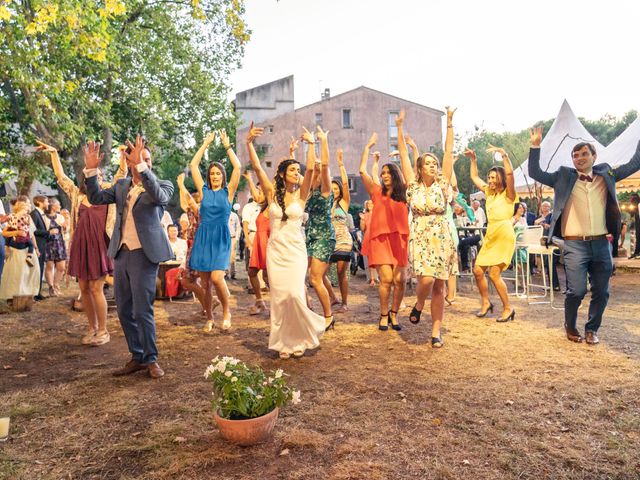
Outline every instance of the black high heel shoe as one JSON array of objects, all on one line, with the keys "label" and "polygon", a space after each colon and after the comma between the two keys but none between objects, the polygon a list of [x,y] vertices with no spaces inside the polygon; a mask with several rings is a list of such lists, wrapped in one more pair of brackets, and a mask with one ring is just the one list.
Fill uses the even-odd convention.
[{"label": "black high heel shoe", "polygon": [[503,322],[513,321],[515,318],[515,309],[513,309],[509,315],[507,317],[503,318],[498,318],[497,317],[496,322],[505,323]]},{"label": "black high heel shoe", "polygon": [[409,319],[412,324],[418,324],[420,321],[420,319],[422,311],[417,309],[415,304],[410,314]]},{"label": "black high heel shoe", "polygon": [[476,317],[477,317],[481,318],[486,316],[489,312],[493,313],[494,306],[491,302],[489,306],[484,312],[481,311],[476,313]]},{"label": "black high heel shoe", "polygon": [[[381,314],[380,317],[379,325],[378,326],[379,330],[383,331],[387,331],[389,327],[388,325],[389,319],[389,315],[388,313],[384,315]],[[382,320],[386,318],[387,320],[387,324],[385,325],[382,324]]]},{"label": "black high heel shoe", "polygon": [[454,303],[455,300],[450,300],[447,296],[446,298],[446,295],[444,299],[446,303],[450,306]]},{"label": "black high heel shoe", "polygon": [[335,318],[332,314],[331,316],[327,316],[326,315],[325,320],[330,318],[331,320],[329,324],[325,326],[325,332],[327,332],[332,329],[335,329]]},{"label": "black high heel shoe", "polygon": [[390,314],[393,313],[393,318],[395,318],[396,322],[397,322],[397,311],[390,310],[389,313],[389,320],[391,324],[391,328],[396,331],[400,331],[402,328],[399,323],[396,323],[394,325],[392,318]]}]

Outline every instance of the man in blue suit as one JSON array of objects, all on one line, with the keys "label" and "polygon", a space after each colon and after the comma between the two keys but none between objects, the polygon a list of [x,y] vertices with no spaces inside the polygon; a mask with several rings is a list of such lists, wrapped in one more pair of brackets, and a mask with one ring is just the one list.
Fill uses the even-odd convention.
[{"label": "man in blue suit", "polygon": [[564,255],[567,284],[565,303],[565,329],[568,340],[580,343],[583,339],[576,327],[578,309],[587,291],[587,280],[590,279],[592,296],[589,308],[584,340],[592,346],[600,342],[597,335],[609,297],[609,281],[614,267],[607,233],[617,237],[621,227],[621,216],[616,194],[615,183],[640,170],[640,141],[634,155],[628,163],[615,168],[605,163],[594,165],[597,155],[594,146],[586,142],[575,144],[572,153],[574,168],[562,167],[554,172],[545,172],[540,167],[540,145],[542,138],[542,128],[531,130],[531,146],[528,165],[529,176],[535,180],[554,189],[555,199],[547,243],[555,236],[564,238]]},{"label": "man in blue suit", "polygon": [[91,142],[84,148],[85,160],[85,179],[89,200],[94,205],[116,203],[116,220],[108,251],[109,256],[115,259],[114,287],[118,316],[125,335],[132,358],[124,367],[113,372],[113,376],[121,376],[145,369],[151,378],[160,378],[165,374],[157,362],[156,336],[153,303],[155,298],[156,280],[159,263],[171,259],[173,254],[161,221],[165,208],[174,192],[172,182],[158,180],[151,170],[151,154],[143,139],[138,135],[135,146],[128,142],[127,161],[132,177],[120,180],[108,189],[100,189],[97,178],[97,170],[102,158],[99,144]]}]

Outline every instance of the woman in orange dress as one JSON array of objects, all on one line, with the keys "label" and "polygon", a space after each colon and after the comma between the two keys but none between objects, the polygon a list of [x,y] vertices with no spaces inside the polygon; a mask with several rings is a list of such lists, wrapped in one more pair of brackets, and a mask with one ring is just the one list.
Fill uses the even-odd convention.
[{"label": "woman in orange dress", "polygon": [[[408,264],[408,238],[409,234],[408,217],[408,209],[406,201],[406,186],[398,167],[392,163],[385,164],[382,168],[380,176],[381,185],[376,185],[367,171],[367,163],[370,149],[374,146],[377,140],[377,134],[373,133],[361,156],[360,173],[364,185],[374,204],[369,231],[369,245],[368,249],[369,265],[376,267],[379,279],[380,314],[379,329],[383,331],[388,330],[389,324],[395,331],[402,330],[396,317],[404,295],[406,268]],[[389,298],[393,289],[391,307],[389,310]]]}]

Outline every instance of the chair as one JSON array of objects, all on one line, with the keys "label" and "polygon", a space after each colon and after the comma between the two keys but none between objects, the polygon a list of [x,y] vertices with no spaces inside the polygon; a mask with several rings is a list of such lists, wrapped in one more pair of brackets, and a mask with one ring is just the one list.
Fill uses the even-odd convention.
[{"label": "chair", "polygon": [[[543,284],[536,284],[531,281],[530,262],[526,261],[525,290],[525,295],[528,304],[550,304],[552,308],[556,308],[553,303],[554,302],[553,279],[553,253],[559,249],[555,246],[546,246],[541,243],[543,235],[543,228],[540,224],[539,226],[530,226],[524,231],[520,239],[516,244],[516,248],[524,250],[527,259],[531,256],[539,255],[541,259],[542,280]],[[534,295],[530,292],[534,289],[542,289],[542,294]],[[547,278],[545,268],[548,268],[549,274],[549,284],[547,284]],[[525,269],[523,262],[519,262],[519,268]],[[547,298],[547,291],[549,296],[549,300],[535,300]]]}]

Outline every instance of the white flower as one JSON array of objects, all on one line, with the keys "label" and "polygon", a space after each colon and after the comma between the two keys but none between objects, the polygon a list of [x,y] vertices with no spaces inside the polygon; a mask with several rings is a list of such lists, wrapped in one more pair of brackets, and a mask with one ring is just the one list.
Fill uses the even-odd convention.
[{"label": "white flower", "polygon": [[222,360],[218,362],[215,368],[218,371],[222,373],[223,372],[225,372],[226,368],[226,362],[223,360]]},{"label": "white flower", "polygon": [[292,397],[292,404],[297,404],[301,402],[301,393],[298,389],[298,391],[294,391]]},{"label": "white flower", "polygon": [[265,386],[267,385],[267,381],[264,381],[262,385]]},{"label": "white flower", "polygon": [[225,371],[224,374],[227,377],[231,377],[232,373],[232,371]]},{"label": "white flower", "polygon": [[210,374],[212,374],[215,370],[214,366],[213,365],[209,365],[205,371],[204,376],[205,378],[209,378]]},{"label": "white flower", "polygon": [[268,383],[271,384],[274,380],[274,378],[272,377],[268,377]]},{"label": "white flower", "polygon": [[238,378],[234,376],[234,377],[231,378],[231,382],[233,383],[237,382]]},{"label": "white flower", "polygon": [[275,378],[277,379],[281,378],[283,374],[283,370],[281,369],[277,369],[275,373]]},{"label": "white flower", "polygon": [[264,397],[261,395],[256,395],[256,399],[258,400],[260,400]]}]

